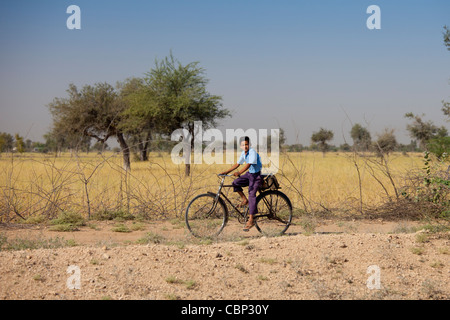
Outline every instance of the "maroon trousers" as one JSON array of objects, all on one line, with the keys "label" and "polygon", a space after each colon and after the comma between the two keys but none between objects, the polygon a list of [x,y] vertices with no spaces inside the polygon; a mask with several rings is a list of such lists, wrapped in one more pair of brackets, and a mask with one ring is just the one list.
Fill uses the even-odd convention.
[{"label": "maroon trousers", "polygon": [[248,198],[249,206],[249,215],[253,215],[257,213],[256,198],[256,193],[260,186],[262,181],[262,178],[260,172],[256,173],[251,173],[248,172],[234,180],[232,184],[233,186],[234,192],[240,191],[244,190],[241,188],[248,186],[248,190],[249,194]]}]

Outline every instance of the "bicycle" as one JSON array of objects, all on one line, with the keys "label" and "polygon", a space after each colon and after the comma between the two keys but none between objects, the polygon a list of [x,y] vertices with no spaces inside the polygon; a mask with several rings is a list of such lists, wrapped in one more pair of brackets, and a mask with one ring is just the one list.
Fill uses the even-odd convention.
[{"label": "bicycle", "polygon": [[[234,186],[230,185],[224,185],[225,179],[233,175],[223,175],[219,174],[218,177],[223,177],[217,193],[209,192],[199,195],[192,199],[186,208],[185,219],[188,230],[196,237],[205,238],[217,237],[222,231],[228,222],[229,214],[227,202],[237,214],[238,221],[242,224],[246,223],[248,215],[248,205],[243,212],[239,207],[234,205],[226,195],[222,191],[223,188],[229,188]],[[274,175],[268,175],[262,175],[266,185],[260,187],[256,201],[258,213],[254,215],[255,225],[258,231],[267,236],[276,236],[284,234],[291,224],[292,218],[292,207],[291,202],[285,194],[278,190],[278,184],[267,191],[267,180]]]}]

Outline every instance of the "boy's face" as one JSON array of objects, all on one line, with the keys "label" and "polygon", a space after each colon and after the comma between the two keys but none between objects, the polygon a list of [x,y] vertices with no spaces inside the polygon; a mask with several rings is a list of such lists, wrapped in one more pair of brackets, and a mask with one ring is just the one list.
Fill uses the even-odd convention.
[{"label": "boy's face", "polygon": [[249,143],[246,141],[242,141],[241,144],[241,149],[245,151],[246,152],[248,152],[249,148]]}]

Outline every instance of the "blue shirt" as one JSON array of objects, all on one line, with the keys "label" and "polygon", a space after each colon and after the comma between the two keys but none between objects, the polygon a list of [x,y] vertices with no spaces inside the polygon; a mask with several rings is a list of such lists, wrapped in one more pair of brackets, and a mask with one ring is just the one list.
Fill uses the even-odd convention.
[{"label": "blue shirt", "polygon": [[241,165],[245,163],[250,164],[249,171],[251,173],[255,173],[260,172],[262,168],[262,164],[261,159],[259,155],[254,149],[250,148],[249,149],[246,155],[244,150],[242,153],[237,163]]}]

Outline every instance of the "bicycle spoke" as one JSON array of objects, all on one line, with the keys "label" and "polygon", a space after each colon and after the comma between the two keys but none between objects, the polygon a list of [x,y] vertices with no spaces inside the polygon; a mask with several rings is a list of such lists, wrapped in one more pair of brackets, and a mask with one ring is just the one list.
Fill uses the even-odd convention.
[{"label": "bicycle spoke", "polygon": [[283,234],[289,226],[292,218],[292,207],[288,198],[282,193],[278,191],[269,191],[260,195],[257,202],[258,214],[256,221],[257,230],[268,236],[275,236]]},{"label": "bicycle spoke", "polygon": [[220,202],[216,200],[214,195],[208,194],[204,194],[194,198],[188,206],[185,217],[187,226],[188,228],[194,236],[205,238],[209,238],[217,236],[222,230],[226,223],[227,217],[225,206]]}]

